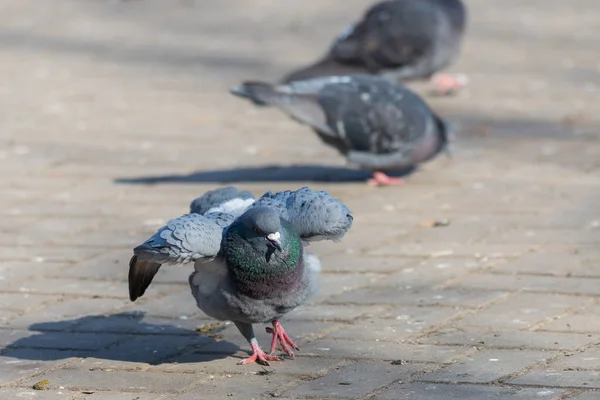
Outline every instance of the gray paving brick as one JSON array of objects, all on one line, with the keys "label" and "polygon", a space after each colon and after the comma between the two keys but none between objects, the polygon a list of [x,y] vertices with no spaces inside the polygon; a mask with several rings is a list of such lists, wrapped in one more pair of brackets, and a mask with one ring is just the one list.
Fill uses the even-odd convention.
[{"label": "gray paving brick", "polygon": [[286,319],[295,320],[319,320],[335,322],[351,322],[366,317],[376,315],[381,315],[388,308],[381,306],[355,306],[351,308],[338,305],[316,304],[309,303],[301,306],[296,309],[286,317]]},{"label": "gray paving brick", "polygon": [[461,355],[469,351],[469,349],[455,346],[446,346],[416,345],[403,343],[390,345],[390,343],[383,342],[363,341],[354,341],[338,339],[329,339],[325,338],[311,342],[301,348],[303,354],[321,356],[340,358],[344,357],[351,358],[381,359],[390,361],[399,360],[405,360],[417,362],[427,362],[444,363],[449,362],[457,358]]},{"label": "gray paving brick", "polygon": [[543,325],[543,330],[570,332],[600,332],[600,315],[584,313],[566,316],[549,322]]},{"label": "gray paving brick", "polygon": [[32,308],[38,307],[42,304],[49,301],[53,301],[55,299],[50,296],[38,295],[26,293],[0,293],[0,308],[5,310],[18,311],[22,312],[28,310]]},{"label": "gray paving brick", "polygon": [[352,255],[351,257],[345,257],[342,259],[337,255],[319,257],[326,272],[362,272],[366,273],[371,272],[395,272],[419,262],[422,259],[418,257],[369,257]]},{"label": "gray paving brick", "polygon": [[588,391],[581,393],[571,397],[569,397],[569,399],[576,400],[594,400],[598,398],[599,393],[596,391]]},{"label": "gray paving brick", "polygon": [[432,383],[411,383],[396,386],[389,390],[377,395],[377,400],[494,400],[499,398],[506,399],[534,399],[557,400],[559,395],[565,392],[559,389],[531,388],[523,388],[503,386],[497,386],[455,385]]},{"label": "gray paving brick", "polygon": [[487,309],[465,317],[460,323],[466,325],[472,325],[500,329],[523,329],[532,326],[549,318],[557,316],[572,308],[580,307],[587,299],[576,296],[568,296],[548,294],[539,294],[523,293],[512,297],[503,302],[498,303],[493,305]]},{"label": "gray paving brick", "polygon": [[523,348],[532,348],[552,350],[562,350],[575,349],[598,340],[598,336],[584,334],[560,333],[533,331],[495,331],[479,329],[447,328],[443,328],[431,333],[425,338],[420,339],[420,342],[432,344],[446,344],[469,345],[480,347],[503,347],[520,349]]},{"label": "gray paving brick", "polygon": [[0,357],[0,376],[2,376],[2,385],[34,375],[50,368],[65,363],[70,357],[78,357],[86,353],[79,351],[70,351],[18,349],[5,351]]},{"label": "gray paving brick", "polygon": [[595,370],[599,369],[600,359],[600,349],[594,346],[581,351],[576,351],[572,353],[567,353],[565,357],[560,359],[552,364],[552,366],[561,369],[586,369]]},{"label": "gray paving brick", "polygon": [[504,376],[515,373],[529,366],[542,362],[553,357],[559,353],[548,351],[537,351],[523,350],[516,353],[510,350],[485,349],[475,353],[456,363],[420,377],[418,380],[440,382],[438,381],[450,382],[486,383],[492,382]]},{"label": "gray paving brick", "polygon": [[353,339],[358,340],[397,341],[414,336],[422,330],[434,325],[440,324],[456,315],[457,311],[449,308],[417,307],[404,309],[397,309],[398,314],[395,318],[391,319],[376,318],[362,319],[358,323],[341,329],[328,335],[330,338]]},{"label": "gray paving brick", "polygon": [[492,290],[513,290],[516,288],[527,291],[559,293],[593,295],[597,294],[597,287],[598,283],[595,279],[587,278],[538,276],[518,275],[474,274],[460,281],[459,286],[466,287],[483,288],[487,287]]},{"label": "gray paving brick", "polygon": [[[0,388],[0,396],[5,399],[19,399],[23,398],[27,399],[52,400],[71,400],[79,392],[74,392],[62,390],[37,391],[30,388],[21,388],[17,389],[11,388]],[[118,399],[122,400],[126,399]]]},{"label": "gray paving brick", "polygon": [[543,382],[551,381],[554,387],[567,387],[600,388],[600,372],[596,371],[563,371],[551,369],[537,369],[517,378],[510,380],[509,383],[536,385],[544,384],[540,382]]},{"label": "gray paving brick", "polygon": [[116,346],[109,349],[96,352],[94,357],[109,359],[131,362],[154,364],[164,359],[183,353],[188,347],[195,346],[201,346],[212,341],[210,338],[198,335],[194,336],[147,335],[136,336],[125,339]]},{"label": "gray paving brick", "polygon": [[[113,334],[79,333],[55,331],[49,331],[45,332],[32,334],[27,332],[17,339],[7,345],[12,347],[21,348],[33,348],[71,350],[93,350],[105,347],[118,341],[124,337]],[[17,337],[22,334],[17,333]]]},{"label": "gray paving brick", "polygon": [[44,379],[50,381],[50,384],[55,387],[62,387],[68,390],[110,390],[133,391],[149,391],[161,393],[174,393],[182,390],[193,382],[198,379],[190,374],[154,374],[143,372],[106,371],[98,370],[91,371],[73,370],[67,370],[59,369],[59,370],[48,372],[28,381],[26,385],[32,385],[38,381]]},{"label": "gray paving brick", "polygon": [[411,286],[377,286],[375,287],[368,287],[344,293],[340,295],[331,297],[328,301],[334,304],[356,303],[359,304],[389,304],[420,305],[424,306],[429,305],[458,306],[469,307],[478,307],[490,302],[506,296],[505,292],[466,288],[437,289],[426,286],[419,286],[415,287]]},{"label": "gray paving brick", "polygon": [[229,398],[243,400],[247,399],[249,400],[272,397],[270,393],[280,391],[288,384],[295,384],[296,379],[286,375],[271,374],[260,376],[252,374],[248,375],[232,375],[216,378],[212,378],[208,377],[207,383],[197,388],[192,388],[183,394],[173,397],[173,400],[196,400],[201,395],[208,399],[215,398]]},{"label": "gray paving brick", "polygon": [[333,371],[326,376],[304,384],[287,392],[286,395],[307,396],[313,396],[319,398],[343,398],[356,399],[387,385],[397,381],[409,379],[412,374],[424,367],[416,364],[408,365],[392,365],[389,363],[368,363],[360,362],[355,364],[347,365]]},{"label": "gray paving brick", "polygon": [[225,354],[208,353],[200,349],[191,349],[183,354],[172,358],[173,363],[164,363],[151,367],[150,370],[182,373],[223,374],[262,374],[266,372],[299,376],[305,380],[309,377],[316,378],[326,375],[329,371],[347,361],[338,359],[304,356],[304,351],[296,352],[296,356],[293,360],[286,358],[280,362],[272,362],[270,366],[264,368],[257,364],[241,366],[237,364],[239,357],[248,357],[247,353],[239,351],[232,357]]},{"label": "gray paving brick", "polygon": [[43,259],[31,257],[30,261],[4,261],[0,262],[0,288],[12,290],[21,283],[29,278],[43,276],[61,270],[65,264],[61,263],[44,261]]},{"label": "gray paving brick", "polygon": [[586,257],[581,255],[577,252],[566,250],[558,251],[547,248],[535,253],[528,253],[517,259],[504,263],[498,264],[490,269],[494,271],[510,274],[510,273],[521,274],[542,274],[563,276],[575,269]]},{"label": "gray paving brick", "polygon": [[113,310],[121,308],[129,304],[126,300],[110,299],[68,299],[64,301],[46,306],[36,311],[27,313],[11,320],[7,325],[12,328],[26,328],[31,326],[35,326],[35,330],[66,330],[80,323],[90,319],[90,314],[108,314]]}]

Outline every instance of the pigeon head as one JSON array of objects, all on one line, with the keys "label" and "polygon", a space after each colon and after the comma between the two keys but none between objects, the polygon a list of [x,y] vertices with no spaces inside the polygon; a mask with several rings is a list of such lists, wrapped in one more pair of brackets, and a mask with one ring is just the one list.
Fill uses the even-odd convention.
[{"label": "pigeon head", "polygon": [[281,238],[281,221],[277,212],[272,209],[264,207],[253,207],[240,217],[237,222],[237,232],[240,238],[252,244],[255,249],[273,250],[282,251]]},{"label": "pigeon head", "polygon": [[266,207],[252,207],[230,225],[224,234],[222,245],[222,253],[225,257],[228,265],[235,275],[269,276],[276,275],[295,269],[301,257],[302,249],[300,238],[287,222],[281,219],[277,210]]}]

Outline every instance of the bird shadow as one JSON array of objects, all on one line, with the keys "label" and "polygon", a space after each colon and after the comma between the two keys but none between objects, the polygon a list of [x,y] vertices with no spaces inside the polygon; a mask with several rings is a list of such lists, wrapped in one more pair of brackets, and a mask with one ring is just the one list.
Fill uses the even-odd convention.
[{"label": "bird shadow", "polygon": [[173,320],[172,324],[155,323],[158,319],[150,318],[148,322],[144,321],[145,312],[122,312],[108,315],[93,315],[72,319],[58,321],[35,323],[29,326],[28,331],[12,331],[14,336],[18,338],[3,349],[4,356],[22,360],[52,361],[76,357],[90,357],[100,360],[143,363],[154,365],[166,363],[176,363],[181,364],[207,362],[232,356],[241,348],[236,344],[221,339],[219,332],[226,327],[222,324],[213,324],[219,328],[203,329],[193,328],[194,322],[184,321],[186,326],[178,325],[179,320]]},{"label": "bird shadow", "polygon": [[[172,183],[229,183],[252,182],[297,182],[301,181],[316,182],[336,182],[340,183],[365,181],[372,176],[369,172],[344,167],[313,165],[293,165],[289,166],[267,165],[268,166],[248,167],[203,171],[199,171],[188,174],[155,176],[147,176],[128,178],[117,178],[113,181],[118,184],[149,184]],[[390,172],[389,175],[402,177],[414,172],[415,168],[411,168],[406,170]]]}]

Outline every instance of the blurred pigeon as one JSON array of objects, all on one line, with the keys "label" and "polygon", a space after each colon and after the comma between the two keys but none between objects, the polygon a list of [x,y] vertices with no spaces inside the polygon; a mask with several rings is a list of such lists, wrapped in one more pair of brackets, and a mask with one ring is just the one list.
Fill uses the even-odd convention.
[{"label": "blurred pigeon", "polygon": [[310,126],[325,143],[334,147],[351,162],[374,173],[369,184],[386,185],[401,183],[402,179],[389,177],[383,172],[410,168],[433,157],[447,146],[450,127],[432,112],[425,102],[417,95],[401,85],[392,83],[380,77],[364,75],[321,77],[277,86],[260,82],[247,82],[232,90],[233,94],[246,98],[261,106],[275,106],[299,122]]},{"label": "blurred pigeon", "polygon": [[[174,264],[195,263],[195,271],[189,277],[190,288],[199,308],[208,315],[220,320],[231,320],[250,344],[253,354],[239,363],[244,364],[255,362],[265,365],[282,358],[273,355],[278,342],[286,353],[292,358],[297,347],[278,321],[282,316],[303,303],[317,290],[320,265],[318,258],[306,250],[307,242],[315,240],[340,240],[352,226],[353,218],[347,206],[323,191],[313,191],[307,186],[296,191],[268,192],[256,201],[245,192],[229,187],[210,192],[192,202],[192,208],[203,213],[190,213],[170,221],[143,244],[135,248],[130,264],[129,280],[130,296],[132,301],[143,295],[161,264]],[[270,354],[265,353],[260,347],[255,337],[252,324],[270,322],[273,327],[265,330],[273,335]]]},{"label": "blurred pigeon", "polygon": [[461,0],[392,0],[377,3],[368,10],[360,21],[350,26],[335,41],[324,58],[314,64],[294,72],[284,78],[282,83],[322,76],[362,73],[379,74],[394,80],[402,81],[433,78],[439,93],[444,94],[457,89],[465,83],[449,75],[436,73],[451,64],[459,53],[466,25],[467,11]]}]

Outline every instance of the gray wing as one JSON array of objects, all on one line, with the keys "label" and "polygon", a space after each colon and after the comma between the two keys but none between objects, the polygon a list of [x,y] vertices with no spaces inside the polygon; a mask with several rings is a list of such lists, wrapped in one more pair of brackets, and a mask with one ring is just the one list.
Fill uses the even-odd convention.
[{"label": "gray wing", "polygon": [[231,205],[238,204],[243,204],[245,200],[254,200],[254,196],[249,191],[242,191],[232,186],[227,186],[229,187],[220,188],[207,192],[200,197],[193,200],[190,205],[190,213],[204,214],[213,208],[217,208],[219,207],[224,208],[224,204],[227,203]]},{"label": "gray wing", "polygon": [[134,301],[143,295],[155,276],[158,272],[162,264],[182,264],[205,258],[209,259],[215,257],[219,251],[223,229],[234,220],[234,215],[213,212],[203,215],[192,213],[173,219],[142,244],[134,248],[134,254],[130,261],[128,278],[130,299]]},{"label": "gray wing", "polygon": [[220,248],[222,230],[233,221],[234,216],[222,213],[211,213],[204,215],[191,213],[171,220],[151,237],[142,244],[134,248],[134,254],[140,260],[157,262],[163,264],[181,264],[191,262],[201,258],[210,258],[216,256]]},{"label": "gray wing", "polygon": [[274,192],[268,192],[256,201],[253,206],[267,206],[275,208],[280,212],[281,217],[287,220],[296,230],[301,238],[306,241],[329,240],[339,241],[345,235],[352,225],[353,219],[351,212],[342,202],[334,198],[325,191],[313,191],[308,187],[304,187],[295,191]]}]

